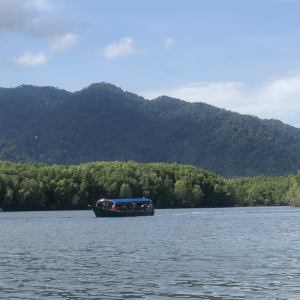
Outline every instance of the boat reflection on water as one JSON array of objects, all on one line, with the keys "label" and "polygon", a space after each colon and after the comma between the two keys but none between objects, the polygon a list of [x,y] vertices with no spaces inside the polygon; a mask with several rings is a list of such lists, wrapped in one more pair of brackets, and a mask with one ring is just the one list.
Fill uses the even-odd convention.
[{"label": "boat reflection on water", "polygon": [[122,217],[145,216],[153,216],[155,212],[154,205],[150,199],[142,198],[133,198],[129,199],[101,199],[97,201],[96,206],[89,205],[94,212],[97,217]]}]

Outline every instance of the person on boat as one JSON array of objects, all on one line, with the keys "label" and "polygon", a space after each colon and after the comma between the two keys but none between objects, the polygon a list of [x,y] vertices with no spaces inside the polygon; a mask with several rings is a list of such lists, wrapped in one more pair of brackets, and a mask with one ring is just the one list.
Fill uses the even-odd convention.
[{"label": "person on boat", "polygon": [[113,204],[111,210],[114,211],[116,210],[116,206],[117,205]]},{"label": "person on boat", "polygon": [[137,207],[137,204],[136,203],[132,203],[133,211],[135,211]]}]

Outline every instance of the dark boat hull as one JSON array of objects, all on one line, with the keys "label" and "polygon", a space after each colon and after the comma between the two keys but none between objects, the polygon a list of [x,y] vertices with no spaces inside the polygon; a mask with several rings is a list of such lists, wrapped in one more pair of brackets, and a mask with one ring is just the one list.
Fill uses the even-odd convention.
[{"label": "dark boat hull", "polygon": [[156,211],[151,211],[133,212],[127,212],[113,211],[101,208],[95,206],[89,205],[90,207],[94,212],[97,218],[98,217],[127,217],[146,216],[153,216],[155,212]]}]

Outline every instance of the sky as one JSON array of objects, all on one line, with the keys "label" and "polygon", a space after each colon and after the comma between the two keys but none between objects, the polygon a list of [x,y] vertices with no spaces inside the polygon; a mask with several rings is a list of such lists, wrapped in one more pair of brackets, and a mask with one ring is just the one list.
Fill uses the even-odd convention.
[{"label": "sky", "polygon": [[24,84],[43,86],[52,86],[71,91],[77,91],[96,82],[107,82],[144,97],[149,100],[164,95],[192,102],[203,102],[225,109],[266,119],[277,119],[300,129],[300,43],[300,0],[123,0],[0,0],[0,87],[14,87]]}]

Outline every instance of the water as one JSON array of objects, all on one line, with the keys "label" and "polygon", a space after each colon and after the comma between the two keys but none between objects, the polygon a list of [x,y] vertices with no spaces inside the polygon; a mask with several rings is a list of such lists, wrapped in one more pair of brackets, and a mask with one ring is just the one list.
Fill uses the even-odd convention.
[{"label": "water", "polygon": [[120,219],[95,218],[92,211],[28,212],[0,213],[0,299],[182,299],[300,299],[300,241],[299,237],[300,219],[300,208],[282,207],[257,207],[251,208],[197,209],[157,210],[154,217],[118,218]]}]

